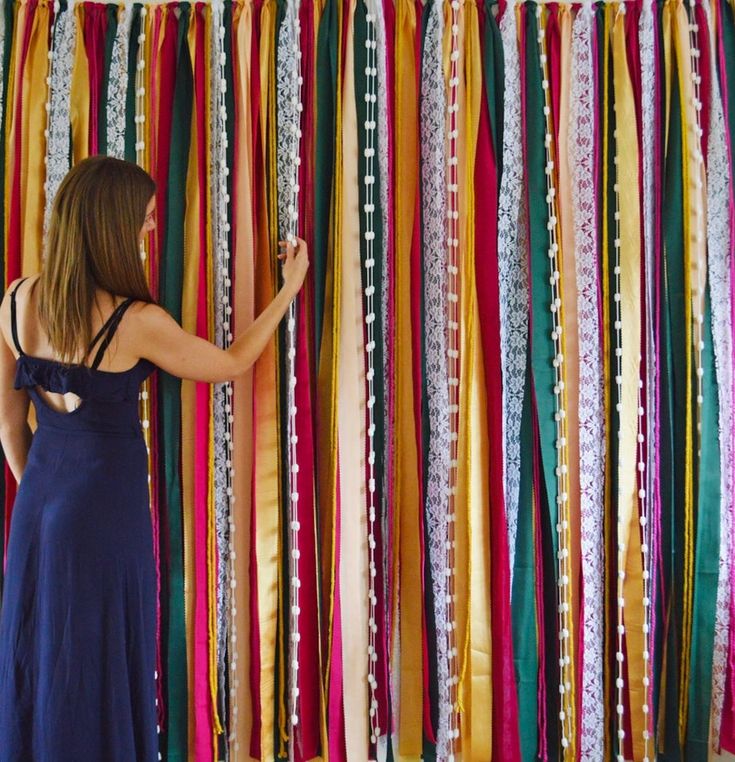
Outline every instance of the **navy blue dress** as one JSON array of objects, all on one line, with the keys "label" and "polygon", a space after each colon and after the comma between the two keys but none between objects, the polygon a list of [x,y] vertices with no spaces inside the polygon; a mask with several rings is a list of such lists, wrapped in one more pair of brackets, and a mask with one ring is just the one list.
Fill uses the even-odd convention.
[{"label": "navy blue dress", "polygon": [[[12,511],[0,621],[0,761],[5,762],[153,762],[158,759],[155,660],[156,579],[147,477],[147,453],[138,411],[139,385],[157,366],[144,359],[123,373],[103,371],[97,367],[131,298],[121,303],[95,338],[102,339],[92,368],[24,355],[18,340],[14,289],[11,301],[12,334],[18,353],[14,388],[27,388],[35,407],[38,423]],[[57,412],[36,392],[36,385],[53,392],[74,392],[83,400],[73,412]]]}]

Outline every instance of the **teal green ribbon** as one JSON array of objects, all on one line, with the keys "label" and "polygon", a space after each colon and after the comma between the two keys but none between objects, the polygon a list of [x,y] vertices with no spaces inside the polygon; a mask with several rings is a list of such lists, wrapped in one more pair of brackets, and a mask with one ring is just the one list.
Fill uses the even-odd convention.
[{"label": "teal green ribbon", "polygon": [[[171,762],[188,762],[188,690],[186,636],[184,603],[183,499],[179,464],[181,439],[181,380],[161,370],[159,374],[159,421],[161,433],[160,454],[163,465],[164,500],[168,513],[170,557],[168,575],[168,608],[167,637],[164,641],[167,653],[162,657],[167,667],[166,675],[168,722],[162,738],[162,756]],[[188,2],[182,2],[178,27],[176,76],[174,92],[171,142],[164,240],[160,269],[160,303],[179,324],[182,320],[183,262],[186,195],[181,190],[186,187],[193,101],[193,74],[187,38],[191,7]]]}]

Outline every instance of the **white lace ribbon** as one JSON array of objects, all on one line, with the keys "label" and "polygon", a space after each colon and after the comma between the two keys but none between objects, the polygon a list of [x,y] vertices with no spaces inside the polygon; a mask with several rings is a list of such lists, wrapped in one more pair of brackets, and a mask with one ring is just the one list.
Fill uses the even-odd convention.
[{"label": "white lace ribbon", "polygon": [[598,268],[596,202],[594,179],[594,122],[595,116],[592,36],[594,20],[591,5],[585,5],[574,18],[572,35],[571,112],[568,149],[571,161],[578,320],[579,368],[579,416],[581,555],[583,580],[583,620],[582,708],[580,758],[590,762],[603,759],[604,742],[603,665],[603,573],[601,539],[603,524],[604,449],[604,415],[602,365],[598,303]]},{"label": "white lace ribbon", "polygon": [[121,9],[111,57],[106,109],[107,149],[108,155],[124,160],[125,154],[126,109],[128,82],[128,44],[132,14],[125,4]]},{"label": "white lace ribbon", "polygon": [[76,23],[73,10],[73,4],[69,3],[68,9],[60,13],[55,25],[55,32],[52,44],[53,56],[51,69],[49,131],[46,144],[47,156],[45,190],[44,228],[43,237],[45,243],[53,200],[60,184],[70,167],[69,142],[70,110],[70,91],[69,84],[72,78],[72,70],[76,40]]},{"label": "white lace ribbon", "polygon": [[[224,325],[226,318],[223,307],[225,296],[223,284],[229,261],[222,254],[228,250],[227,211],[227,200],[221,189],[223,168],[227,160],[226,131],[226,114],[220,110],[220,59],[224,54],[224,40],[219,37],[219,29],[223,21],[223,10],[219,1],[212,4],[211,36],[212,64],[210,68],[210,132],[214,159],[210,164],[210,180],[213,229],[213,281],[215,305],[215,343],[221,347],[227,347],[227,331]],[[229,630],[228,614],[230,589],[230,568],[229,533],[230,505],[228,491],[230,485],[228,461],[231,456],[231,428],[228,424],[228,384],[214,384],[213,389],[213,414],[215,530],[218,557],[217,572],[217,627],[218,679],[221,686],[225,686],[226,672],[227,637]],[[225,744],[225,748],[229,754],[229,745]]]},{"label": "white lace ribbon", "polygon": [[[390,340],[388,322],[388,301],[389,279],[388,267],[389,237],[389,202],[388,189],[390,180],[389,169],[387,87],[379,86],[377,90],[377,146],[378,170],[380,179],[379,196],[381,228],[383,232],[380,251],[376,254],[381,257],[380,307],[382,312],[382,329],[383,387],[386,392],[390,387],[388,356],[388,344]],[[383,564],[383,585],[384,619],[386,623],[390,622],[390,553],[385,551],[387,539],[389,535],[387,500],[387,479],[389,474],[388,424],[384,428],[385,436],[383,446],[385,461],[383,472],[382,502],[380,516],[382,521],[383,557],[378,562]],[[383,2],[374,2],[372,6],[375,16],[375,30],[378,83],[387,83],[387,44]],[[388,670],[389,692],[396,681],[395,675],[392,670]],[[384,409],[388,410],[387,397]]]},{"label": "white lace ribbon", "polygon": [[504,100],[502,166],[498,213],[498,250],[500,313],[501,366],[503,388],[503,415],[504,481],[509,554],[511,591],[514,565],[520,480],[520,435],[525,378],[528,324],[527,268],[525,250],[520,235],[519,214],[523,176],[520,91],[521,85],[516,16],[514,4],[509,4],[500,23],[504,59]]},{"label": "white lace ribbon", "polygon": [[[713,745],[718,749],[723,706],[730,621],[729,597],[730,593],[730,536],[735,485],[733,470],[733,388],[730,261],[731,237],[729,214],[729,189],[731,168],[728,160],[727,139],[721,96],[717,76],[711,76],[710,121],[707,155],[707,225],[708,265],[711,299],[711,323],[713,336],[719,409],[719,436],[721,480],[719,571],[716,611],[712,677],[712,698],[710,731]],[[714,41],[710,38],[711,72],[717,72]],[[708,18],[707,27],[711,30],[709,1],[702,3]]]},{"label": "white lace ribbon", "polygon": [[422,63],[420,113],[421,117],[421,150],[423,217],[426,384],[430,425],[430,436],[427,457],[426,511],[433,592],[438,671],[438,697],[437,758],[446,758],[448,751],[448,707],[449,703],[446,625],[446,559],[449,457],[450,450],[448,377],[446,329],[446,274],[447,270],[446,239],[448,234],[446,221],[445,116],[447,108],[442,58],[442,44],[444,29],[442,0],[434,0],[429,9]]}]

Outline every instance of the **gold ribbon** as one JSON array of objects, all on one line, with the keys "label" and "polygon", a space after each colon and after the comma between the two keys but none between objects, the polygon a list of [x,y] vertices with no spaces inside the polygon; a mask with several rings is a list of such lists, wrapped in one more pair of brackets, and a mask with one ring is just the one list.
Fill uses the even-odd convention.
[{"label": "gold ribbon", "polygon": [[[256,363],[254,395],[258,402],[255,409],[255,451],[259,454],[255,461],[256,560],[258,571],[258,607],[260,638],[260,667],[261,759],[272,759],[275,755],[274,743],[275,705],[274,678],[277,629],[279,572],[282,552],[279,527],[280,503],[280,450],[277,394],[277,359],[275,337]],[[265,198],[269,187],[268,204],[258,204],[256,271],[256,314],[263,310],[274,295],[273,243],[277,235],[275,184],[267,185],[266,177],[275,178],[275,152],[266,153],[266,145],[275,145],[275,89],[273,72],[274,52],[272,42],[275,38],[275,5],[273,0],[266,0],[261,9],[260,59],[261,89],[260,124],[263,138],[261,142],[262,154],[255,159],[262,163],[264,187],[254,190]]]},{"label": "gold ribbon", "polygon": [[[611,4],[604,4],[604,32],[601,42],[603,54],[602,77],[603,102],[602,119],[602,212],[601,271],[605,274],[609,272],[609,226],[608,222],[610,203],[608,188],[609,182],[610,147],[609,134],[610,74],[610,60]],[[606,413],[606,452],[610,452],[612,443],[612,408],[610,354],[610,291],[609,278],[603,276],[601,280],[603,300],[602,305],[604,330],[602,339],[603,345],[604,401]],[[613,505],[612,482],[612,466],[610,458],[605,458],[605,497],[604,524],[605,544],[612,544],[613,530],[611,518]],[[605,749],[610,747],[610,729],[613,723],[610,714],[609,702],[603,702],[605,715]],[[613,676],[609,660],[604,659],[604,682],[606,695],[611,695]],[[610,586],[606,586],[605,595],[605,611],[610,618],[615,616],[615,596],[611,594]],[[611,653],[615,639],[611,627],[605,629],[604,653]],[[605,578],[610,580],[611,566],[609,557],[605,553]]]},{"label": "gold ribbon", "polygon": [[462,290],[460,301],[463,307],[462,317],[467,327],[467,344],[463,344],[467,354],[466,417],[466,427],[461,438],[466,451],[460,454],[460,461],[467,470],[468,503],[465,517],[457,510],[457,527],[465,521],[467,541],[466,600],[463,605],[458,595],[457,606],[465,609],[465,626],[464,679],[469,681],[469,690],[460,684],[460,696],[467,695],[462,756],[468,762],[489,762],[492,757],[492,660],[490,592],[491,584],[490,562],[489,487],[489,440],[487,426],[487,398],[475,274],[475,229],[475,160],[481,108],[485,97],[483,85],[483,65],[477,3],[473,0],[463,2],[463,25],[465,88],[465,129],[464,154],[460,164],[465,168],[462,186],[466,200],[466,226],[461,254]]},{"label": "gold ribbon", "polygon": [[25,70],[23,74],[23,108],[21,172],[21,220],[21,272],[25,274],[38,272],[41,267],[41,260],[45,198],[43,186],[46,175],[45,151],[36,149],[46,145],[44,134],[47,119],[46,104],[48,88],[46,81],[48,66],[48,45],[49,9],[47,4],[39,2],[34,13]]},{"label": "gold ribbon", "polygon": [[417,28],[415,7],[412,0],[397,0],[396,5],[395,84],[396,160],[395,254],[396,324],[396,344],[402,349],[395,354],[395,508],[396,522],[395,541],[399,551],[398,575],[394,579],[398,582],[400,591],[400,655],[399,752],[402,757],[419,759],[422,752],[423,684],[422,613],[423,604],[421,558],[419,536],[419,515],[418,472],[413,387],[411,307],[411,251],[418,177],[418,129],[415,39]]},{"label": "gold ribbon", "polygon": [[[6,154],[5,177],[3,178],[5,193],[3,238],[5,252],[7,248],[9,227],[10,201],[12,195],[12,186],[15,158],[14,135],[17,128],[16,100],[18,83],[16,79],[16,73],[20,73],[20,59],[22,44],[22,33],[27,13],[27,6],[25,2],[13,5],[14,17],[11,52],[10,57],[11,62],[6,93],[5,112],[6,121],[5,125],[4,146]],[[8,258],[4,257],[4,283],[8,285]]]},{"label": "gold ribbon", "polygon": [[640,374],[640,350],[641,328],[640,301],[640,214],[638,177],[638,149],[635,104],[627,63],[625,32],[625,16],[618,5],[613,26],[613,69],[617,141],[617,177],[620,220],[620,275],[622,356],[621,360],[622,388],[618,466],[618,541],[623,547],[621,569],[626,570],[623,585],[625,634],[627,648],[628,684],[632,739],[635,760],[642,759],[644,752],[643,731],[646,726],[646,716],[641,708],[647,699],[641,683],[645,670],[643,655],[645,644],[642,629],[644,615],[642,603],[643,593],[637,487],[638,386]]},{"label": "gold ribbon", "polygon": [[697,131],[697,117],[693,101],[695,93],[693,88],[688,14],[682,2],[677,2],[675,13],[675,31],[674,36],[678,62],[682,132],[685,274],[686,328],[687,388],[686,408],[687,424],[685,467],[685,543],[684,566],[684,606],[682,652],[680,678],[679,734],[681,744],[685,742],[688,712],[691,663],[690,659],[693,611],[694,521],[695,504],[694,473],[696,458],[693,443],[698,442],[699,408],[693,409],[696,384],[693,380],[693,353],[697,337],[692,326],[703,319],[706,276],[706,202],[704,160],[700,158],[700,141]]},{"label": "gold ribbon", "polygon": [[[74,6],[73,11],[75,15],[77,27],[70,96],[70,120],[72,128],[72,165],[76,164],[89,155],[89,101],[90,89],[88,65],[84,42],[84,4],[79,3]],[[146,44],[146,54],[150,51]],[[146,61],[150,60],[147,54]]]},{"label": "gold ribbon", "polygon": [[[251,661],[249,552],[252,540],[250,528],[253,457],[253,370],[233,382],[233,421],[232,460],[236,465],[232,482],[234,502],[230,510],[235,529],[236,545],[239,551],[234,563],[237,586],[232,592],[236,604],[235,627],[238,638],[238,685],[233,685],[238,711],[235,716],[230,711],[231,725],[236,741],[230,741],[229,745],[232,761],[251,760],[248,750],[252,729],[252,704],[249,679]],[[233,171],[237,202],[231,210],[235,218],[233,238],[233,336],[240,337],[254,321],[254,251],[255,247],[253,209],[253,127],[250,101],[251,83],[252,6],[249,1],[232,5],[234,100],[238,137]]]}]

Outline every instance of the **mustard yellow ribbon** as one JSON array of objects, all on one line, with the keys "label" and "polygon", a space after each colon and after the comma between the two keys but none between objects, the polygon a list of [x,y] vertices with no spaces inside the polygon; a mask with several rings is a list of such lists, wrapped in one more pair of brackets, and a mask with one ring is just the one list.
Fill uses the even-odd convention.
[{"label": "mustard yellow ribbon", "polygon": [[642,759],[644,752],[643,730],[646,726],[646,716],[643,711],[646,696],[641,682],[645,671],[643,655],[645,644],[642,629],[644,621],[637,474],[637,437],[639,429],[638,400],[640,365],[641,318],[640,309],[640,210],[638,184],[639,163],[635,103],[627,62],[624,9],[617,6],[612,33],[615,106],[617,140],[616,149],[619,216],[619,247],[621,310],[622,375],[621,410],[619,414],[618,485],[618,541],[622,549],[620,569],[626,571],[623,583],[625,637],[627,646],[628,686],[632,739],[635,760]]},{"label": "mustard yellow ribbon", "polygon": [[395,285],[396,293],[405,295],[396,299],[396,341],[401,350],[395,354],[395,511],[397,524],[394,538],[400,551],[397,581],[400,587],[400,652],[399,753],[405,758],[420,758],[422,750],[423,679],[422,628],[422,579],[419,534],[419,516],[418,471],[414,412],[411,327],[410,282],[411,247],[418,177],[417,110],[417,91],[415,54],[416,16],[414,3],[410,0],[398,0],[396,4],[395,85],[395,151],[400,160],[395,163]]}]

